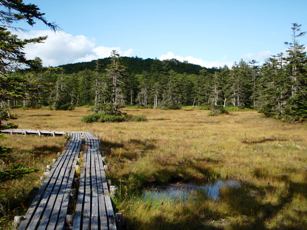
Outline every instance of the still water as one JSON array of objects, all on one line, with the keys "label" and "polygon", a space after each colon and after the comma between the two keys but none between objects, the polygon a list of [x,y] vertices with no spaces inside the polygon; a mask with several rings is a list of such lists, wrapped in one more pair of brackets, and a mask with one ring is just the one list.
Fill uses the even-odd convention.
[{"label": "still water", "polygon": [[190,183],[188,184],[172,184],[167,186],[163,186],[149,189],[144,191],[143,196],[145,200],[169,200],[167,199],[176,200],[183,200],[181,201],[187,200],[190,194],[194,192],[202,192],[207,195],[210,199],[214,200],[218,200],[220,196],[220,190],[223,188],[238,188],[241,186],[239,181],[233,180],[218,180],[213,183],[210,183],[202,185],[198,185]]}]

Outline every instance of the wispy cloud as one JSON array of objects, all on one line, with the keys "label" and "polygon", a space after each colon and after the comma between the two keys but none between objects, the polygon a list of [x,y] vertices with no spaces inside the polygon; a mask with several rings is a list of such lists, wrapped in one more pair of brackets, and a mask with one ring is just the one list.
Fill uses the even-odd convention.
[{"label": "wispy cloud", "polygon": [[123,50],[119,47],[108,47],[95,44],[95,41],[83,35],[74,35],[61,31],[55,32],[48,30],[39,30],[35,31],[23,32],[18,32],[18,36],[22,38],[30,38],[40,36],[48,36],[44,43],[34,44],[27,45],[24,50],[26,57],[32,59],[39,56],[42,60],[45,66],[53,66],[62,64],[71,63],[94,60],[94,59],[107,57],[110,56],[112,50],[116,50],[123,56],[131,56],[133,53],[133,49]]}]

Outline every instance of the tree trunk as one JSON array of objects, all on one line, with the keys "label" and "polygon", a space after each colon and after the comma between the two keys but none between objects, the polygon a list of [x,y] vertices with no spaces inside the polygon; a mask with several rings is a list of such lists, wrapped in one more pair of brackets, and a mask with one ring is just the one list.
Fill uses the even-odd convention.
[{"label": "tree trunk", "polygon": [[130,89],[130,105],[133,105],[133,91],[134,90]]},{"label": "tree trunk", "polygon": [[196,98],[194,98],[193,101],[193,107],[195,107]]},{"label": "tree trunk", "polygon": [[154,96],[154,107],[152,108],[156,109],[158,105],[158,96],[156,93]]},{"label": "tree trunk", "polygon": [[95,98],[94,105],[96,111],[98,108],[98,99],[99,95],[98,84],[98,80],[96,77],[95,84]]},{"label": "tree trunk", "polygon": [[256,80],[255,73],[253,73],[253,108],[257,107],[256,106]]},{"label": "tree trunk", "polygon": [[218,104],[218,100],[219,94],[218,96],[219,93],[217,89],[217,85],[215,83],[214,88],[214,106],[217,106]]},{"label": "tree trunk", "polygon": [[148,101],[147,88],[145,88],[144,91],[144,106],[147,106]]}]

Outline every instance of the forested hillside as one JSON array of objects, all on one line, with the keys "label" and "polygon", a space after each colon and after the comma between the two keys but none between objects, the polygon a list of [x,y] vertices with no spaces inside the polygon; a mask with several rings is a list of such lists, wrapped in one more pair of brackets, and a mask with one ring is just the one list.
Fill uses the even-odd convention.
[{"label": "forested hillside", "polygon": [[1,102],[9,107],[14,106],[32,107],[49,106],[55,109],[72,109],[76,106],[89,105],[102,106],[111,102],[114,94],[119,105],[137,105],[147,107],[177,109],[184,105],[202,105],[210,107],[221,107],[232,106],[242,108],[253,108],[262,112],[266,115],[287,120],[304,120],[307,116],[307,60],[305,46],[300,43],[299,38],[304,35],[297,23],[292,25],[292,41],[288,43],[286,53],[280,53],[269,58],[264,64],[260,65],[254,61],[248,62],[241,60],[230,67],[225,67],[217,69],[208,69],[175,60],[162,61],[154,59],[147,59],[123,57],[116,57],[117,61],[110,71],[112,57],[84,63],[71,64],[53,68],[43,68],[38,63],[29,70],[11,73],[9,78],[1,83],[2,93]]},{"label": "forested hillside", "polygon": [[[190,63],[177,61],[176,59],[162,61],[158,59],[150,59],[152,58],[145,59],[137,57],[121,57],[121,63],[126,67],[126,71],[130,74],[140,74],[144,72],[151,72],[156,70],[165,68],[173,70],[178,73],[198,74],[200,70],[205,69],[209,72],[215,72],[217,68],[209,68],[209,69]],[[93,60],[94,61],[62,65],[58,67],[63,68],[65,74],[69,74],[78,72],[84,70],[95,70],[97,61]],[[105,69],[111,62],[111,58],[105,58],[103,59],[99,59],[99,63],[102,69]]]}]

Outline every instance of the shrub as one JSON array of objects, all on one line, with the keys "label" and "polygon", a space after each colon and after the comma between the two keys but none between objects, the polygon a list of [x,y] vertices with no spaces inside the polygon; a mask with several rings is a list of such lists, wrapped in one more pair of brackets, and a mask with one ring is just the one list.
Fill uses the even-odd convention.
[{"label": "shrub", "polygon": [[128,120],[131,121],[138,122],[147,121],[147,118],[143,115],[127,115]]},{"label": "shrub", "polygon": [[247,107],[243,107],[231,106],[226,106],[225,109],[229,112],[245,111],[251,111],[252,109]]},{"label": "shrub", "polygon": [[[7,147],[0,146],[0,156],[11,152],[11,148],[7,148]],[[2,137],[1,135],[0,138]]]},{"label": "shrub", "polygon": [[208,110],[211,108],[207,105],[201,105],[196,107],[200,110]]},{"label": "shrub", "polygon": [[161,104],[161,109],[162,109],[169,110],[167,109],[173,110],[177,110],[181,109],[182,106],[178,104],[163,104],[162,106]]},{"label": "shrub", "polygon": [[132,121],[139,122],[143,121],[147,121],[147,118],[143,115],[137,115],[139,116],[132,115],[128,115],[124,113],[120,114],[113,114],[97,113],[93,113],[93,114],[86,116],[82,118],[82,121],[87,123],[98,122],[117,122]]},{"label": "shrub", "polygon": [[118,114],[116,114],[114,115],[102,113],[93,113],[93,114],[86,116],[82,118],[82,121],[87,123],[98,122],[122,122],[127,120],[127,118],[125,114],[116,115]]},{"label": "shrub", "polygon": [[211,116],[215,116],[223,114],[229,114],[229,112],[222,106],[213,106],[210,110],[210,111],[209,115]]},{"label": "shrub", "polygon": [[71,105],[71,103],[62,104],[58,103],[54,104],[51,106],[51,109],[60,110],[74,110],[74,105]]},{"label": "shrub", "polygon": [[3,124],[0,126],[0,129],[13,129],[18,128],[18,125],[17,125],[13,123],[8,123],[10,122]]},{"label": "shrub", "polygon": [[29,168],[24,166],[21,164],[17,164],[15,165],[14,165],[9,169],[1,171],[0,172],[0,182],[3,182],[7,180],[17,179],[22,177],[26,174],[32,173],[33,172],[37,172],[38,170],[33,168]]}]

